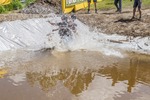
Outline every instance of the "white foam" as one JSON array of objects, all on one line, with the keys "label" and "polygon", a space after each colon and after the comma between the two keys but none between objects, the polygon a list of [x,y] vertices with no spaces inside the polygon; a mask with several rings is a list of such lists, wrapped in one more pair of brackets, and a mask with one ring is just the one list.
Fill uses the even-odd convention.
[{"label": "white foam", "polygon": [[[77,25],[77,34],[73,34],[73,38],[68,38],[68,37],[62,41],[60,38],[59,34],[58,36],[58,31],[52,32],[52,30],[57,28],[57,26],[50,25],[47,21],[49,20],[53,22],[60,22],[60,18],[53,14],[54,15],[48,18],[43,18],[24,20],[22,21],[18,20],[10,22],[4,22],[0,24],[0,51],[3,51],[15,49],[19,49],[23,48],[28,49],[32,48],[33,49],[50,48],[55,47],[55,50],[60,51],[68,51],[66,50],[74,51],[79,50],[98,51],[106,55],[111,56],[111,55],[116,56],[123,57],[123,54],[121,53],[121,49],[126,51],[134,51],[143,53],[150,54],[150,37],[140,38],[141,37],[134,38],[131,40],[127,40],[127,37],[114,34],[115,35],[107,35],[102,33],[94,32],[89,31],[89,27],[84,24],[78,20],[74,21]],[[48,34],[52,35],[51,36],[51,40],[49,42],[47,35]],[[61,40],[62,42],[60,43]]]}]

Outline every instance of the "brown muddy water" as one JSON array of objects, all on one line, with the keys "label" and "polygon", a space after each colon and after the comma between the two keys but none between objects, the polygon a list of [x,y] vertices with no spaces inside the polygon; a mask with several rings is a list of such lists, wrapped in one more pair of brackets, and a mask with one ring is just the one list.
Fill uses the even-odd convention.
[{"label": "brown muddy water", "polygon": [[142,55],[131,53],[125,53],[123,58],[112,56],[105,56],[97,52],[79,51],[62,53],[54,51],[36,51],[32,52],[26,51],[17,51],[11,52],[0,53],[0,100],[149,100],[150,96],[150,56]]}]

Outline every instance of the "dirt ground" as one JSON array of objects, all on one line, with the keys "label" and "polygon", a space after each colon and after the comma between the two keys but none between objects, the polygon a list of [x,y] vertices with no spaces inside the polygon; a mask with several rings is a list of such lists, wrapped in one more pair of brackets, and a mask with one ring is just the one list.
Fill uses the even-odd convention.
[{"label": "dirt ground", "polygon": [[51,13],[59,13],[61,9],[60,8],[60,0],[38,0],[34,3],[32,3],[26,7],[21,10],[13,11],[7,14],[0,14],[0,23],[4,21],[9,21],[20,20],[24,20],[34,18],[39,18],[48,17],[47,15]]},{"label": "dirt ground", "polygon": [[9,21],[20,20],[24,20],[34,18],[38,18],[45,17],[41,14],[27,14],[19,13],[13,12],[15,13],[5,14],[0,14],[0,23],[4,22],[5,21]]},{"label": "dirt ground", "polygon": [[93,28],[94,29],[98,29],[98,31],[108,34],[118,34],[122,35],[133,36],[135,37],[140,36],[144,37],[146,36],[150,36],[150,9],[142,9],[142,18],[140,21],[138,18],[138,12],[136,12],[136,19],[132,20],[131,21],[132,15],[132,9],[124,9],[122,13],[117,13],[116,14],[115,9],[111,10],[103,11],[98,11],[98,14],[95,14],[93,10],[90,14],[86,14],[87,11],[84,10],[77,12],[76,16],[77,14],[78,19],[87,25]]},{"label": "dirt ground", "polygon": [[[97,15],[96,13],[95,15],[94,11],[91,11],[91,14],[86,14],[87,11],[85,10],[81,10],[77,12],[76,13],[77,18],[81,21],[87,25],[91,27],[91,29],[96,29],[100,32],[108,34],[117,34],[131,36],[137,37],[138,36],[147,37],[145,36],[150,36],[150,9],[142,9],[142,19],[140,20],[138,20],[138,12],[136,12],[137,16],[136,15],[137,19],[131,20],[132,14],[132,9],[123,9],[123,12],[120,14],[115,12],[115,9],[111,9],[113,10],[104,10],[106,11],[99,10]],[[18,11],[12,12],[9,14],[0,14],[0,23],[4,21],[22,20],[24,20],[32,18],[40,18],[47,17],[47,15],[45,15],[50,13],[50,11],[49,11],[42,13],[35,13],[34,9],[37,7],[39,10],[37,11],[41,11],[41,10],[38,4],[33,4],[26,8],[21,11]],[[54,13],[59,13],[57,12],[56,12]],[[45,5],[47,5],[46,3]],[[56,8],[58,8],[57,6]],[[56,11],[58,11],[57,9]],[[29,11],[31,12],[28,12]]]}]

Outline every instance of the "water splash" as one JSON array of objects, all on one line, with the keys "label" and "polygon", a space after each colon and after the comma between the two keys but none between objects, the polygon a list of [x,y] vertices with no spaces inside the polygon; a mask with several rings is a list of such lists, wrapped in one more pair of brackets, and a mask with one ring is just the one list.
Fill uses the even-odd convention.
[{"label": "water splash", "polygon": [[[106,55],[111,55],[121,57],[125,56],[121,53],[124,51],[134,51],[143,53],[150,54],[150,41],[149,37],[141,38],[139,37],[131,39],[125,36],[116,35],[116,34],[112,35],[108,35],[94,31],[90,31],[89,27],[78,20],[75,20],[75,24],[77,24],[77,30],[75,33],[73,32],[72,37],[65,36],[64,39],[61,39],[59,33],[58,35],[58,31],[53,32],[52,30],[58,28],[58,26],[51,25],[46,21],[50,21],[56,23],[62,22],[61,21],[61,17],[54,14],[50,14],[48,18],[31,19],[27,20],[20,21],[20,20],[9,22],[4,22],[0,24],[0,51],[13,50],[11,49],[17,50],[15,49],[35,50],[45,48],[54,48],[55,46],[55,50],[60,52],[69,51],[77,51],[82,50],[93,51],[97,51],[102,53]],[[48,36],[46,35],[50,34],[50,38],[49,40]]]}]

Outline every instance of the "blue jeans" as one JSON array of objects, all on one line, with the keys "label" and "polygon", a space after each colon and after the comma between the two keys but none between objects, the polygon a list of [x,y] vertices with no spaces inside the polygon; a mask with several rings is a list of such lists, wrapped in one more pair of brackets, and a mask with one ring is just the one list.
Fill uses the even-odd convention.
[{"label": "blue jeans", "polygon": [[[122,0],[114,0],[114,3],[117,9],[117,10],[121,12],[122,10]],[[118,4],[119,2],[119,6]]]}]

